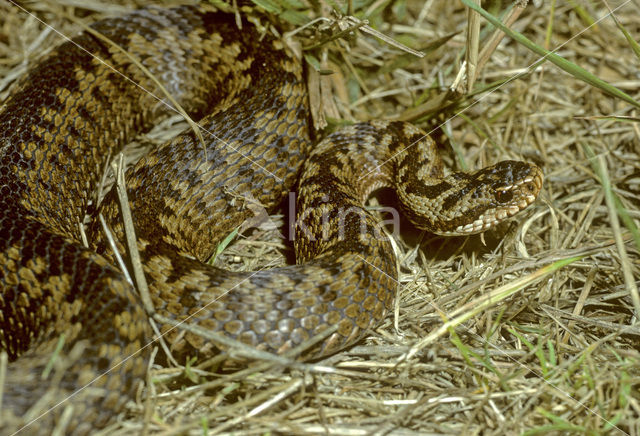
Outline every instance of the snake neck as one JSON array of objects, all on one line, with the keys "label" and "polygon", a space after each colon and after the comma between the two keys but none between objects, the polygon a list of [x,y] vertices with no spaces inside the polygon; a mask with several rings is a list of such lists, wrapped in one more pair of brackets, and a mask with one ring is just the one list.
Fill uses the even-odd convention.
[{"label": "snake neck", "polygon": [[[315,257],[328,255],[339,257],[349,253],[357,253],[363,257],[377,254],[380,250],[391,252],[391,246],[378,219],[365,209],[364,204],[371,193],[377,189],[388,186],[393,187],[398,165],[398,159],[406,154],[405,149],[415,143],[423,154],[423,163],[431,174],[438,174],[443,168],[431,139],[417,128],[407,123],[395,122],[373,121],[350,126],[328,136],[317,146],[305,164],[298,186],[297,211],[295,247],[298,262],[303,262]],[[389,272],[395,276],[395,271]]]},{"label": "snake neck", "polygon": [[296,252],[300,262],[328,253],[335,255],[353,251],[363,253],[375,246],[370,239],[386,240],[379,224],[363,206],[368,196],[376,189],[387,186],[395,188],[404,213],[418,228],[442,235],[469,235],[487,230],[525,208],[535,200],[542,186],[542,172],[536,165],[518,161],[504,161],[471,173],[457,172],[445,175],[435,142],[423,131],[408,123],[376,121],[354,125],[330,135],[320,143],[305,165],[299,187],[296,245]]}]

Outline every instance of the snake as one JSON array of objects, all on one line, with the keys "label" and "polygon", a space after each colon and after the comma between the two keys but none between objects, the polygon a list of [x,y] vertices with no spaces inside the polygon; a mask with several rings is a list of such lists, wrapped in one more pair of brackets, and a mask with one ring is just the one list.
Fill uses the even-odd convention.
[{"label": "snake", "polygon": [[[147,7],[91,24],[104,39],[86,31],[53,49],[15,83],[0,112],[0,346],[9,359],[3,384],[1,430],[38,434],[61,426],[67,434],[87,434],[111,424],[145,377],[153,335],[141,298],[116,262],[115,250],[128,259],[121,205],[115,187],[98,203],[95,191],[112,156],[134,138],[180,107],[200,125],[200,134],[190,129],[152,150],[126,172],[126,187],[140,259],[155,312],[169,319],[189,323],[267,352],[284,354],[327,330],[329,334],[304,354],[304,358],[322,357],[351,345],[380,323],[392,306],[398,286],[397,264],[391,241],[365,203],[374,190],[392,186],[404,213],[417,228],[444,235],[467,235],[489,230],[534,202],[543,184],[542,170],[530,162],[506,161],[472,172],[445,172],[436,143],[421,129],[407,122],[378,120],[360,122],[338,129],[318,141],[310,123],[310,109],[302,62],[279,36],[201,3],[170,8]],[[255,214],[255,205],[270,211],[289,198],[295,192],[295,264],[255,271],[233,272],[205,263],[223,239]],[[225,347],[168,323],[159,327],[175,359],[212,356]],[[98,217],[102,216],[116,243],[111,244]]]}]

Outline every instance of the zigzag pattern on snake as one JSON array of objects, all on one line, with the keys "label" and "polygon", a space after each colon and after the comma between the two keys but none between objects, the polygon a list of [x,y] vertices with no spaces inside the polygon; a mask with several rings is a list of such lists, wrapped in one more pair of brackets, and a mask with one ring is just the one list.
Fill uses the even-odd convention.
[{"label": "zigzag pattern on snake", "polygon": [[[473,173],[444,174],[434,142],[414,125],[397,122],[372,122],[353,125],[328,136],[311,151],[307,95],[300,63],[278,38],[260,33],[246,21],[239,32],[234,17],[197,5],[170,9],[148,8],[92,26],[141,61],[202,127],[207,151],[190,130],[153,151],[127,172],[128,193],[145,272],[156,311],[175,320],[185,320],[265,350],[281,353],[335,324],[338,329],[310,353],[319,357],[351,344],[382,319],[392,303],[396,289],[396,261],[388,239],[375,230],[378,224],[362,204],[375,188],[394,185],[408,217],[421,228],[441,234],[469,234],[483,231],[534,202],[543,179],[537,166],[509,160]],[[0,343],[11,359],[4,388],[3,413],[21,417],[29,434],[53,428],[67,403],[74,407],[66,426],[67,433],[85,434],[110,422],[143,379],[148,355],[140,349],[153,337],[137,294],[116,267],[97,219],[86,228],[91,248],[82,247],[78,233],[93,192],[109,157],[169,109],[152,95],[163,95],[154,82],[115,47],[83,33],[71,43],[62,44],[21,78],[0,112]],[[246,204],[254,201],[269,209],[278,204],[294,186],[301,168],[296,207],[300,226],[294,245],[298,264],[257,272],[234,273],[203,264],[220,240],[253,214]],[[194,334],[173,330],[166,338],[176,356],[209,356],[217,347]],[[111,191],[99,207],[124,251],[122,227],[116,195]],[[62,356],[73,356],[71,366],[40,379],[45,366],[62,334]],[[91,381],[92,385],[42,417],[34,412],[59,401]],[[131,82],[98,59],[130,78]]]}]

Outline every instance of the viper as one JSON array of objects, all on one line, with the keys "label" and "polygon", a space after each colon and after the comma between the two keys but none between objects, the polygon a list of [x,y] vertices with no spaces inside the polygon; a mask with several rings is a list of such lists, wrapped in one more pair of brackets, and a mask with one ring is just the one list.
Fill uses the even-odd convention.
[{"label": "viper", "polygon": [[[66,407],[72,405],[64,422],[66,433],[85,434],[110,423],[132,395],[147,370],[149,342],[154,338],[139,296],[118,266],[98,216],[104,217],[119,253],[128,258],[120,206],[115,190],[106,194],[85,226],[85,216],[109,159],[131,139],[180,105],[200,126],[200,135],[190,129],[146,155],[126,173],[126,185],[140,257],[155,312],[174,321],[184,321],[268,352],[282,353],[331,328],[335,329],[302,357],[323,356],[350,345],[382,320],[394,300],[398,273],[391,243],[363,203],[375,189],[392,185],[407,216],[419,228],[443,235],[466,235],[485,231],[533,203],[542,186],[542,170],[529,162],[507,161],[470,173],[456,172],[445,175],[435,142],[420,129],[405,122],[373,121],[354,124],[328,135],[314,147],[309,126],[309,105],[301,62],[279,38],[235,17],[199,4],[168,9],[151,7],[96,23],[91,27],[106,39],[86,32],[52,50],[15,84],[0,113],[0,345],[10,358],[3,388],[3,430],[47,431],[57,425]],[[252,272],[231,272],[205,263],[220,241],[253,215],[251,204],[272,210],[295,188],[296,196],[295,264]],[[160,328],[176,358],[217,353],[218,345],[168,324]],[[84,225],[89,245],[79,236]]]}]

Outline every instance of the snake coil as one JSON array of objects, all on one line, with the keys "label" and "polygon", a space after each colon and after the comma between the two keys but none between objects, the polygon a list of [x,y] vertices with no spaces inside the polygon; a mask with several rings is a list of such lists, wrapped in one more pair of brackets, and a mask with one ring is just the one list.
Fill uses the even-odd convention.
[{"label": "snake coil", "polygon": [[[234,18],[202,6],[183,6],[171,9],[147,8],[93,24],[93,28],[136,57],[201,125],[207,151],[190,130],[143,157],[126,175],[140,254],[156,312],[178,321],[187,321],[269,351],[281,353],[333,325],[338,329],[312,351],[316,355],[327,354],[354,342],[384,317],[396,291],[396,263],[389,240],[375,231],[377,222],[362,204],[373,189],[393,184],[409,217],[420,227],[441,234],[468,234],[483,231],[534,202],[543,180],[537,166],[511,160],[474,172],[444,175],[434,142],[419,129],[407,123],[374,121],[350,126],[328,136],[311,151],[307,122],[309,112],[301,65],[278,38],[261,34],[246,21],[239,31]],[[65,425],[67,433],[86,434],[109,423],[132,395],[146,370],[151,332],[139,298],[118,269],[96,219],[86,228],[91,247],[83,247],[78,235],[94,189],[110,156],[169,110],[158,86],[115,47],[84,32],[47,55],[20,80],[0,111],[0,345],[10,358],[3,396],[3,431],[22,429],[31,434],[54,428],[67,404],[73,407]],[[299,227],[295,245],[297,264],[264,271],[235,273],[203,264],[221,239],[251,216],[250,201],[271,209],[284,199],[299,177],[296,205]],[[212,354],[217,349],[201,337],[162,326],[175,356]],[[124,236],[115,193],[108,193],[99,208],[122,247]],[[63,345],[53,372],[44,371],[61,337]]]}]

